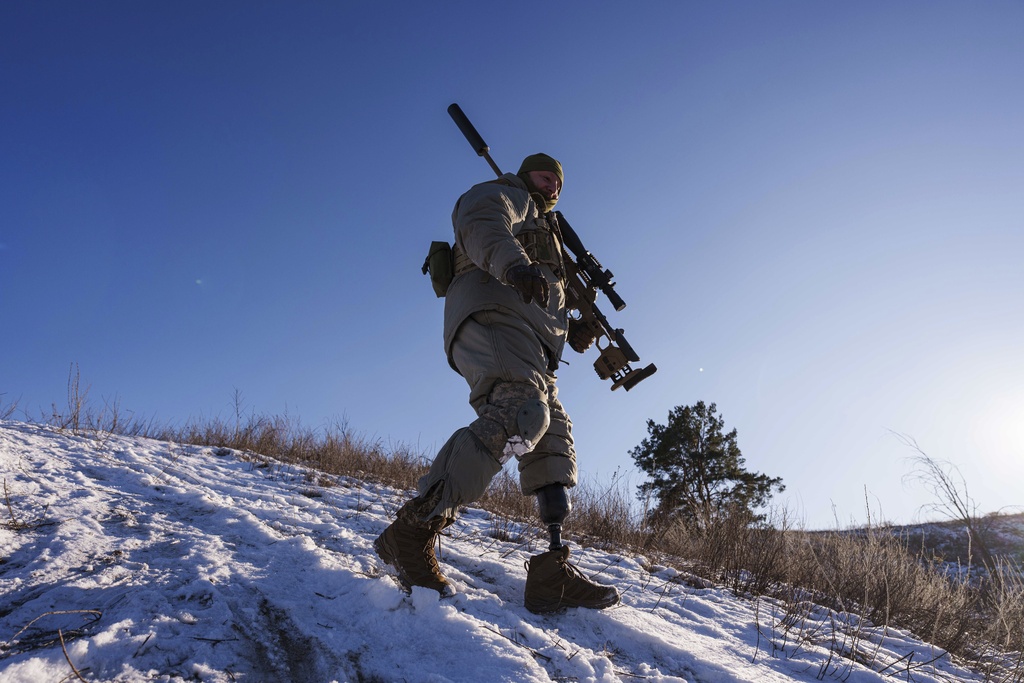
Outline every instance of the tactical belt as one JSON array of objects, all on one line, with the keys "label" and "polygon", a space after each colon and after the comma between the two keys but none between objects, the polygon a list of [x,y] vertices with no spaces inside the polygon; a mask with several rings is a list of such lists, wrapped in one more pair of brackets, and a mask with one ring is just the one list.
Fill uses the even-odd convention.
[{"label": "tactical belt", "polygon": [[473,262],[463,251],[457,244],[453,247],[454,263],[454,271],[456,276],[460,275],[474,269],[478,268]]}]

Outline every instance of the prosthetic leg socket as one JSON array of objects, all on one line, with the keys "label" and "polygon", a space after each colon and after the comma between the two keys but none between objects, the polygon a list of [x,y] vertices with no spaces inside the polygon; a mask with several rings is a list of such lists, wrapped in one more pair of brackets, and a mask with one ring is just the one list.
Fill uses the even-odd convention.
[{"label": "prosthetic leg socket", "polygon": [[562,522],[571,510],[571,504],[565,487],[561,484],[550,484],[538,489],[536,493],[540,517],[543,523],[547,526],[550,536],[549,550],[556,550],[562,548],[561,536]]}]

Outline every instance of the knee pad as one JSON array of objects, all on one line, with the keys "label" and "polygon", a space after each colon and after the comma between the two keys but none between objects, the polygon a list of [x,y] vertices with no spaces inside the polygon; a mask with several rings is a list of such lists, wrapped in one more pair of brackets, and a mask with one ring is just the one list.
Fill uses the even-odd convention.
[{"label": "knee pad", "polygon": [[521,405],[516,415],[516,432],[510,436],[503,450],[503,463],[512,457],[520,458],[530,452],[547,431],[550,425],[550,412],[547,404],[539,399],[529,399]]},{"label": "knee pad", "polygon": [[532,399],[527,401],[520,407],[517,416],[518,435],[535,446],[550,426],[550,412],[547,404],[539,399]]}]

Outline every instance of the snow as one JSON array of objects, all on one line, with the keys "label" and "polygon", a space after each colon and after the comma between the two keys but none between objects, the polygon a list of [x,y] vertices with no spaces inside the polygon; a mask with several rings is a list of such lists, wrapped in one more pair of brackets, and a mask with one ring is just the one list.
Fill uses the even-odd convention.
[{"label": "snow", "polygon": [[572,546],[572,559],[589,577],[618,586],[623,603],[602,612],[576,609],[553,615],[535,616],[522,607],[526,558],[543,550],[536,539],[518,543],[494,539],[490,513],[471,508],[442,541],[442,568],[459,592],[442,600],[434,590],[416,589],[407,596],[381,568],[371,546],[407,493],[347,478],[322,487],[318,473],[232,451],[117,436],[73,436],[39,425],[0,420],[0,476],[6,491],[0,524],[0,682],[77,680],[130,681],[406,681],[410,682],[679,681],[708,683],[837,680],[859,683],[908,678],[906,662],[936,661],[912,670],[914,682],[982,680],[908,633],[867,628],[860,632],[862,650],[871,654],[867,666],[832,654],[832,626],[844,617],[813,610],[799,634],[783,630],[781,604],[739,598],[721,587],[700,587],[676,570],[634,554]]}]

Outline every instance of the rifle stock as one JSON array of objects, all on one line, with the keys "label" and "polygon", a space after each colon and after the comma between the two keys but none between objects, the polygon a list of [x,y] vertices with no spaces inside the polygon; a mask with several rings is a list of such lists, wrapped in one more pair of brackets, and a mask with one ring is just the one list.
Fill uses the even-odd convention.
[{"label": "rifle stock", "polygon": [[[623,310],[627,305],[614,289],[613,275],[584,246],[578,235],[560,211],[554,211],[553,215],[560,232],[563,258],[567,271],[567,297],[569,308],[580,311],[580,319],[588,328],[600,353],[593,366],[601,380],[611,379],[613,391],[621,387],[628,391],[641,381],[655,373],[658,368],[652,363],[636,371],[628,364],[640,361],[639,357],[626,340],[622,329],[613,327],[595,304],[599,289],[604,294],[617,312]],[[476,153],[485,159],[499,178],[503,174],[490,156],[488,146],[458,105],[454,103],[448,107],[447,111]],[[607,343],[602,347],[600,341],[603,337]]]}]

